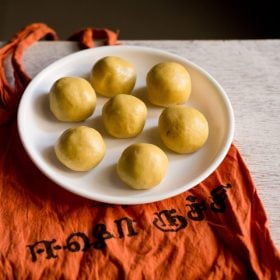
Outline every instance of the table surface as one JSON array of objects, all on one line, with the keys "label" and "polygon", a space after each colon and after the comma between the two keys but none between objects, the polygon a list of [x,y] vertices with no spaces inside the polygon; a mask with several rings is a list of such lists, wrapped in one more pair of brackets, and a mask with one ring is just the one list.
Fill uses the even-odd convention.
[{"label": "table surface", "polygon": [[[273,240],[278,248],[280,248],[280,168],[279,159],[280,149],[279,145],[280,133],[280,124],[279,120],[280,112],[280,40],[229,40],[223,41],[219,40],[183,41],[168,41],[164,40],[154,41],[121,41],[120,44],[152,47],[162,49],[189,59],[206,70],[220,83],[227,93],[234,109],[236,126],[235,131],[234,142],[238,147],[250,170],[259,195],[263,203],[269,219],[269,226]],[[33,45],[27,50],[23,58],[25,68],[32,77],[52,62],[66,55],[79,50],[78,45],[74,42],[57,41],[59,42],[40,42]]]}]

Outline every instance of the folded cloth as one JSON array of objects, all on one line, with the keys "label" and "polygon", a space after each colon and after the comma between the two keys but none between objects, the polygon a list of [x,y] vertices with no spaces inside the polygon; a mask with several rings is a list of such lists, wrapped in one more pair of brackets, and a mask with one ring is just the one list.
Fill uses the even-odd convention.
[{"label": "folded cloth", "polygon": [[[48,35],[53,39],[57,38],[55,32],[43,24],[29,26],[17,35],[17,42],[12,41],[0,49],[0,97],[0,192],[1,196],[0,213],[0,279],[193,279],[280,279],[280,255],[273,243],[269,231],[265,212],[248,169],[236,146],[232,145],[226,157],[216,171],[196,187],[175,197],[158,202],[141,205],[111,205],[88,200],[68,192],[56,185],[41,173],[26,154],[19,138],[15,116],[17,105],[28,79],[20,62],[20,57],[25,47],[42,37]],[[3,64],[8,52],[17,59],[13,64],[16,86],[13,90],[6,82]],[[85,37],[93,39],[88,30]],[[76,38],[81,41],[81,33]],[[116,42],[116,37],[110,44]],[[22,52],[17,53],[18,47]],[[24,31],[27,35],[22,37]]]}]

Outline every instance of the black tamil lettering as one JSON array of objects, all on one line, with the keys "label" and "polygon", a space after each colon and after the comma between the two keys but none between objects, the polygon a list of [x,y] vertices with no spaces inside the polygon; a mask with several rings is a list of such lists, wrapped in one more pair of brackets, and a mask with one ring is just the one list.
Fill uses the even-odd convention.
[{"label": "black tamil lettering", "polygon": [[102,224],[97,224],[94,228],[92,232],[93,237],[95,237],[96,241],[94,241],[91,245],[96,249],[102,249],[106,247],[105,239],[109,239],[114,237],[114,235],[107,231],[107,229],[106,225],[101,223]]},{"label": "black tamil lettering", "polygon": [[124,238],[124,230],[122,225],[125,224],[126,226],[127,232],[127,236],[132,237],[130,236],[134,236],[138,234],[135,230],[133,226],[134,221],[131,219],[127,217],[123,217],[123,218],[118,219],[113,222],[117,225],[118,237],[120,238]]},{"label": "black tamil lettering", "polygon": [[219,185],[219,186],[215,188],[210,192],[211,196],[213,202],[210,205],[212,211],[215,212],[219,212],[224,213],[226,208],[226,204],[225,202],[227,198],[227,190],[225,189],[231,188],[231,183],[230,185],[229,183],[224,186],[225,185]]},{"label": "black tamil lettering", "polygon": [[[66,244],[63,248],[68,250],[72,252],[76,252],[81,250],[83,251],[85,251],[89,249],[90,247],[90,242],[89,238],[83,233],[81,232],[78,232],[70,234],[66,240]],[[81,239],[83,243],[83,248],[81,249],[81,245],[79,241],[77,240]]]},{"label": "black tamil lettering", "polygon": [[199,201],[201,202],[195,202],[197,201],[197,197],[190,195],[185,199],[191,202],[190,204],[186,204],[190,209],[190,211],[188,211],[187,216],[191,219],[195,221],[200,221],[204,219],[204,215],[203,210],[204,212],[207,208],[206,204],[204,200]]},{"label": "black tamil lettering", "polygon": [[154,226],[160,230],[164,232],[176,232],[186,227],[187,225],[187,220],[182,216],[177,214],[176,210],[175,209],[171,209],[169,210],[163,210],[159,212],[154,213],[155,217],[153,221]]},{"label": "black tamil lettering", "polygon": [[27,246],[29,249],[31,254],[32,262],[36,262],[38,258],[37,257],[38,254],[46,253],[46,259],[57,258],[57,255],[55,255],[53,249],[56,249],[52,247],[53,245],[56,241],[56,239],[51,239],[53,240],[43,240],[36,242],[33,244],[27,245]]}]

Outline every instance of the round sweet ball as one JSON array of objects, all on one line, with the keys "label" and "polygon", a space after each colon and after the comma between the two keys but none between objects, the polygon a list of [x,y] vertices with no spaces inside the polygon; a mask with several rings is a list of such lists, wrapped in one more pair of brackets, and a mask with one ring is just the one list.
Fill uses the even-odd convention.
[{"label": "round sweet ball", "polygon": [[164,144],[171,150],[175,152],[183,154],[188,153],[192,153],[196,151],[204,145],[208,137],[209,131],[208,123],[206,118],[201,112],[194,108],[181,105],[173,106],[164,109],[161,114],[159,118],[158,124],[159,132],[161,138]]},{"label": "round sweet ball", "polygon": [[102,120],[105,128],[108,133],[112,136],[118,138],[129,138],[134,137],[141,133],[144,127],[147,116],[147,108],[144,102],[138,98],[134,96],[130,95],[121,94],[113,97],[108,100],[104,105],[102,109]]},{"label": "round sweet ball", "polygon": [[189,73],[186,68],[182,65],[176,62],[163,62],[156,65],[152,67],[148,73],[146,78],[147,90],[147,96],[149,101],[153,104],[159,106],[166,107],[171,105],[180,104],[185,102],[189,99],[191,92],[191,78]]},{"label": "round sweet ball", "polygon": [[129,62],[124,59],[120,57],[114,56],[107,56],[97,61],[97,62],[93,67],[91,72],[91,76],[90,80],[93,87],[97,93],[103,96],[107,97],[111,97],[115,96],[119,94],[130,94],[135,86],[136,78],[136,73],[134,67]]},{"label": "round sweet ball", "polygon": [[57,80],[52,86],[49,95],[49,103],[50,109],[53,114],[58,120],[68,122],[75,122],[82,121],[86,119],[92,115],[95,109],[96,105],[96,96],[95,92],[90,83],[86,80],[80,77],[64,77]]},{"label": "round sweet ball", "polygon": [[85,126],[78,126],[80,127],[70,128],[64,131],[57,141],[55,145],[55,153],[59,161],[65,166],[72,170],[77,171],[87,171],[93,168],[99,164],[104,157],[106,148],[105,143],[100,133],[96,130],[92,128]]},{"label": "round sweet ball", "polygon": [[137,143],[129,146],[123,151],[118,161],[117,166],[117,172],[121,180],[129,186],[134,189],[149,189],[156,186],[161,182],[165,175],[167,170],[168,164],[168,159],[166,155],[160,148],[155,145],[148,143]]}]

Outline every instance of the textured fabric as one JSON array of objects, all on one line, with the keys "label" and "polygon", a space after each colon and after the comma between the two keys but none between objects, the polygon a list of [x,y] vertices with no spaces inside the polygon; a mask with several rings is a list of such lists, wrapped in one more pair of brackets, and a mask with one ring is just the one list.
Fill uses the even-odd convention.
[{"label": "textured fabric", "polygon": [[[1,234],[0,245],[0,279],[159,279],[280,279],[280,255],[272,242],[268,228],[266,215],[249,172],[236,146],[232,145],[225,159],[215,172],[194,188],[175,197],[158,202],[134,206],[112,205],[91,201],[69,193],[52,182],[39,171],[26,154],[20,141],[14,114],[1,114],[0,124],[0,230]],[[15,108],[17,104],[9,107],[9,101],[3,99],[3,88],[1,86],[2,110],[9,113],[8,108]],[[20,96],[24,87],[20,87],[16,94]],[[51,31],[53,40],[55,32]]]},{"label": "textured fabric", "polygon": [[[45,36],[51,39],[57,39],[57,35],[54,30],[53,30],[46,25],[41,23],[36,23],[28,26],[24,28],[16,34],[14,38],[0,49],[0,124],[8,121],[11,116],[16,113],[16,110],[22,93],[25,88],[30,81],[29,76],[25,72],[21,64],[21,59],[24,49]],[[14,88],[9,84],[5,74],[5,60],[11,56],[11,60],[14,71]]]}]

